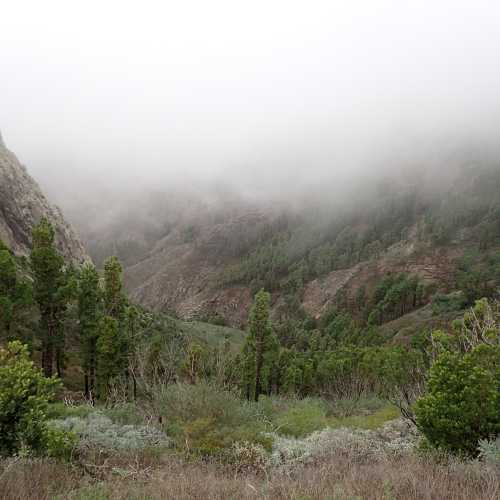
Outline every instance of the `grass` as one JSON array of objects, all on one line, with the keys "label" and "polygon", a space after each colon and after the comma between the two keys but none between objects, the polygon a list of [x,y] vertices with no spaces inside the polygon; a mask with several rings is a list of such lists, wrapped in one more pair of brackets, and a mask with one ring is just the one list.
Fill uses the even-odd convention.
[{"label": "grass", "polygon": [[86,405],[68,406],[62,402],[56,402],[49,405],[49,407],[47,415],[49,419],[63,419],[69,417],[78,417],[83,418],[87,416],[95,410],[92,406]]},{"label": "grass", "polygon": [[468,463],[452,460],[437,462],[428,456],[407,456],[395,458],[385,458],[368,463],[359,462],[351,456],[330,456],[313,465],[298,468],[291,474],[277,470],[261,475],[235,472],[211,463],[189,463],[177,457],[165,456],[152,464],[138,463],[131,459],[129,463],[105,464],[95,475],[83,474],[76,468],[47,460],[9,461],[0,463],[0,492],[2,500],[118,500],[141,499],[212,500],[237,499],[315,500],[324,499],[339,500],[350,499],[377,500],[381,499],[422,500],[491,500],[498,497],[500,489],[500,475],[497,469],[488,468],[476,463]]},{"label": "grass", "polygon": [[[354,403],[343,400],[335,402],[333,406],[318,398],[306,398],[301,400],[285,399],[277,400],[274,405],[274,414],[273,419],[278,433],[295,437],[303,437],[313,432],[327,427],[336,428],[344,427],[374,430],[389,421],[400,417],[400,413],[397,408],[378,399],[368,397]],[[342,410],[348,404],[354,405],[350,410],[350,415],[344,415]]]},{"label": "grass", "polygon": [[399,410],[394,406],[388,405],[371,414],[365,415],[357,415],[346,417],[333,417],[328,420],[328,426],[333,428],[346,427],[370,430],[377,429],[387,422],[395,419],[401,417]]}]

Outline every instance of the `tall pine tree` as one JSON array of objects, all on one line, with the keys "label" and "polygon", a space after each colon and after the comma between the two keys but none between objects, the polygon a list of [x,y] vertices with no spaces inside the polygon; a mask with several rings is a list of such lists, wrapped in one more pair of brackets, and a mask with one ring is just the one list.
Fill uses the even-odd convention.
[{"label": "tall pine tree", "polygon": [[269,387],[272,370],[272,365],[276,363],[279,353],[278,343],[272,330],[269,318],[270,300],[270,294],[261,289],[256,295],[249,316],[249,333],[247,337],[241,353],[242,385],[248,400],[253,396],[256,402],[263,391],[264,384]]},{"label": "tall pine tree", "polygon": [[99,323],[99,338],[97,342],[98,369],[99,384],[102,396],[108,394],[113,383],[121,376],[128,378],[128,357],[129,345],[126,300],[122,290],[122,267],[117,257],[111,257],[105,262],[104,269],[104,316]]},{"label": "tall pine tree", "polygon": [[85,394],[87,398],[93,398],[95,393],[97,365],[97,342],[99,335],[99,324],[102,313],[102,292],[100,288],[99,275],[96,269],[93,265],[87,264],[81,269],[79,278],[78,289],[78,314],[81,350],[82,368],[83,366],[85,381]]},{"label": "tall pine tree", "polygon": [[31,254],[31,264],[34,281],[34,298],[39,307],[40,315],[39,335],[41,340],[42,356],[42,368],[45,376],[52,377],[54,369],[54,360],[57,360],[57,372],[61,377],[62,366],[61,362],[64,348],[64,335],[63,322],[66,305],[66,275],[64,271],[64,260],[55,248],[54,241],[55,235],[53,225],[44,217],[33,229],[33,246]]}]

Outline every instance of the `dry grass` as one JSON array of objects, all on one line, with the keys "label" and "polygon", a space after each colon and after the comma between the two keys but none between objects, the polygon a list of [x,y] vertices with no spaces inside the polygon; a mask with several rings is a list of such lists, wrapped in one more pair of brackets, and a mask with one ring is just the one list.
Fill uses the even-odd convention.
[{"label": "dry grass", "polygon": [[294,469],[291,474],[272,470],[266,475],[238,474],[227,468],[211,464],[187,463],[174,456],[166,456],[156,463],[131,460],[127,463],[104,462],[97,473],[45,460],[3,462],[0,474],[0,498],[7,500],[91,499],[95,500],[150,499],[197,499],[201,500],[218,499],[362,499],[495,500],[500,497],[500,471],[477,463],[466,464],[455,461],[438,463],[429,458],[408,455],[398,459],[382,459],[370,464],[361,464],[348,458],[332,457],[314,465]]}]

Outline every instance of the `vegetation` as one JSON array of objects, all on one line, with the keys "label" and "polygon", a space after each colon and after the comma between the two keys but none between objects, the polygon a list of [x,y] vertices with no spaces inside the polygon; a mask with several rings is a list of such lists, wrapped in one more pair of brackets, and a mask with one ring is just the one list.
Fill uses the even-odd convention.
[{"label": "vegetation", "polygon": [[[420,308],[432,294],[414,274],[388,272],[370,293],[360,288],[357,298],[342,298],[318,320],[309,317],[296,302],[301,280],[341,264],[365,258],[367,241],[349,230],[340,230],[337,243],[294,266],[292,282],[286,277],[287,242],[293,233],[272,241],[272,271],[267,278],[287,290],[284,314],[272,315],[272,295],[263,289],[257,291],[248,319],[247,334],[216,324],[182,321],[147,311],[129,302],[123,291],[121,263],[115,257],[106,260],[102,274],[89,263],[78,270],[66,265],[55,248],[53,228],[44,220],[34,230],[34,249],[27,269],[7,250],[0,247],[1,344],[15,337],[33,346],[33,361],[22,341],[8,343],[0,352],[0,455],[0,487],[6,498],[16,498],[12,483],[24,474],[66,474],[63,483],[52,486],[41,481],[40,498],[126,497],[113,476],[118,474],[139,495],[186,497],[186,470],[198,481],[213,481],[213,498],[226,486],[239,498],[250,495],[234,477],[238,475],[263,494],[322,496],[334,484],[314,474],[319,465],[335,477],[339,495],[407,496],[404,466],[448,484],[452,476],[466,494],[487,497],[498,485],[498,437],[500,433],[500,305],[475,276],[497,265],[496,257],[486,259],[466,256],[454,279],[465,286],[457,291],[432,295],[429,316],[462,315],[461,319],[441,330],[423,330],[404,343],[385,338],[382,326]],[[61,383],[53,375],[54,370],[65,379],[64,363],[76,373],[78,393],[65,393],[64,402],[51,403]],[[424,478],[415,488],[415,499],[431,491]],[[462,311],[478,293],[487,291],[488,298],[474,301],[467,312]],[[292,492],[283,476],[301,478]],[[372,492],[360,474],[373,474]],[[167,481],[161,470],[182,472]],[[31,336],[25,334],[31,321],[39,324]],[[255,261],[267,267],[265,251]],[[467,471],[467,481],[456,473],[457,467]],[[452,489],[443,489],[442,498],[450,497]],[[316,271],[304,271],[314,261]],[[339,260],[329,262],[330,250]],[[23,488],[32,480],[24,476]],[[257,275],[254,285],[263,283]],[[391,476],[390,487],[383,481]]]},{"label": "vegetation", "polygon": [[477,302],[474,308],[464,316],[459,337],[453,342],[448,341],[441,347],[441,351],[430,368],[426,394],[419,399],[416,404],[417,425],[432,445],[448,451],[476,455],[480,441],[500,435],[500,312],[496,304],[493,309],[484,298]]},{"label": "vegetation", "polygon": [[39,453],[48,451],[53,437],[47,424],[46,412],[48,407],[49,401],[53,399],[59,382],[52,378],[46,378],[30,359],[27,348],[17,341],[13,341],[8,344],[6,348],[0,350],[0,455],[10,455],[22,451],[26,453]]},{"label": "vegetation", "polygon": [[65,272],[63,259],[56,249],[54,243],[55,232],[52,226],[47,219],[42,219],[33,231],[33,247],[30,258],[34,281],[34,297],[39,309],[40,315],[39,331],[42,347],[42,366],[45,376],[52,377],[54,361],[56,362],[57,374],[61,377],[64,360],[64,338],[63,319],[67,304],[68,292],[68,273]]}]

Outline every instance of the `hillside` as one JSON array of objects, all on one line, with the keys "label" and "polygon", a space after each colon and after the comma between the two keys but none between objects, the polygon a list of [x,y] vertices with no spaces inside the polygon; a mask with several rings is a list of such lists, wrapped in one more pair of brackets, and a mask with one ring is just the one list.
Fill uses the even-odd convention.
[{"label": "hillside", "polygon": [[445,293],[468,286],[459,282],[461,273],[488,273],[485,287],[491,290],[498,286],[498,265],[496,261],[500,243],[500,169],[497,163],[468,160],[446,168],[439,178],[435,176],[436,169],[424,169],[379,179],[369,188],[358,189],[353,202],[341,204],[313,197],[314,202],[279,204],[237,201],[210,203],[199,198],[158,196],[134,205],[135,210],[120,214],[108,222],[105,230],[82,231],[90,253],[100,263],[105,254],[116,253],[126,263],[125,284],[132,298],[148,308],[173,313],[184,319],[205,319],[213,316],[222,317],[231,326],[244,326],[253,294],[262,286],[273,293],[273,315],[282,319],[300,312],[318,319],[335,306],[347,310],[355,316],[362,317],[373,298],[375,288],[386,275],[402,273],[419,279],[423,293],[419,306],[427,304],[437,291]]},{"label": "hillside", "polygon": [[47,218],[54,226],[56,233],[56,242],[59,249],[66,259],[76,264],[80,264],[90,259],[81,242],[71,226],[65,219],[59,208],[50,204],[35,181],[28,173],[26,168],[20,163],[15,154],[8,150],[0,135],[0,239],[16,254],[20,256],[26,256],[29,252],[31,245],[31,232],[34,225],[43,217]]}]

